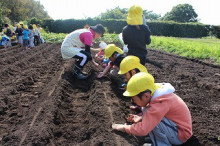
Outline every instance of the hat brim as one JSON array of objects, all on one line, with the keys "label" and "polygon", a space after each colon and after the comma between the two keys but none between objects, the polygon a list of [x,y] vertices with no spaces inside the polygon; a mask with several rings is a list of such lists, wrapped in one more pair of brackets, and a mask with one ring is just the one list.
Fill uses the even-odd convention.
[{"label": "hat brim", "polygon": [[137,93],[134,93],[126,91],[123,93],[123,96],[130,97],[137,95]]}]

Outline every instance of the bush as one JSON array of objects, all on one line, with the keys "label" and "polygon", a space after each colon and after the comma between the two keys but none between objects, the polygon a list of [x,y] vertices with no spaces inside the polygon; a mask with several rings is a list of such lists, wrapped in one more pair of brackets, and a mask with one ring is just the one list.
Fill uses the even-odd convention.
[{"label": "bush", "polygon": [[218,26],[213,26],[213,33],[216,37],[220,39],[220,25]]},{"label": "bush", "polygon": [[[202,24],[194,23],[178,23],[174,22],[156,21],[152,21],[147,23],[152,33],[152,35],[162,36],[183,37],[194,38],[198,38],[208,36],[209,31],[207,28],[208,26]],[[104,25],[108,30],[109,33],[114,33],[118,34],[122,32],[123,27],[127,25],[126,21],[124,20],[118,20],[110,19],[104,20],[98,19],[94,19],[88,18],[90,19],[78,20],[73,19],[61,20],[44,20],[42,23],[43,27],[48,29],[50,32],[61,33],[69,33],[77,29],[83,28],[83,26],[87,24],[91,25],[95,25],[99,23]]]}]

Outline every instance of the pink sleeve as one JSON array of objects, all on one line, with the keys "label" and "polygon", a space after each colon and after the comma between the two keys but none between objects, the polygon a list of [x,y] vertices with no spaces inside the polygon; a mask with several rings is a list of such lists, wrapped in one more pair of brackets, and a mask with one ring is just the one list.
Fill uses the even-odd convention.
[{"label": "pink sleeve", "polygon": [[146,135],[154,129],[160,122],[166,114],[167,113],[169,109],[169,104],[168,106],[167,102],[163,102],[161,103],[156,103],[152,104],[150,108],[146,111],[144,116],[141,122],[136,123],[131,125],[131,126],[126,127],[125,130],[128,134],[131,134],[137,136],[144,136]]},{"label": "pink sleeve", "polygon": [[92,34],[89,32],[83,32],[85,33],[81,33],[79,37],[81,42],[86,45],[91,46],[92,46],[93,38]]}]

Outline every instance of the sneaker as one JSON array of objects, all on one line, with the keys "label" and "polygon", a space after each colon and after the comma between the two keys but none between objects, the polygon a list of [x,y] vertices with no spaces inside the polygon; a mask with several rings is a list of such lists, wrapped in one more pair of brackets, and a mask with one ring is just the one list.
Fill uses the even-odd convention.
[{"label": "sneaker", "polygon": [[125,83],[121,84],[122,85],[118,88],[121,90],[126,90],[127,84],[128,83]]},{"label": "sneaker", "polygon": [[144,139],[145,144],[146,143],[150,143],[149,144],[153,142],[151,140],[148,134]]}]

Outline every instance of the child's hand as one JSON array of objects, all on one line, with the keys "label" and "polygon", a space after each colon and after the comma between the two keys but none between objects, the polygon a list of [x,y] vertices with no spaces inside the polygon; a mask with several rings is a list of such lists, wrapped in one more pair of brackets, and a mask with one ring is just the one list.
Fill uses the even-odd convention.
[{"label": "child's hand", "polygon": [[127,116],[127,121],[135,123],[140,122],[142,119],[142,117],[137,115],[129,114],[128,118]]},{"label": "child's hand", "polygon": [[104,73],[102,72],[100,72],[97,77],[98,78],[102,78],[104,75]]},{"label": "child's hand", "polygon": [[125,126],[127,125],[119,124],[112,124],[112,128],[115,130],[121,131],[124,132],[125,130]]}]

